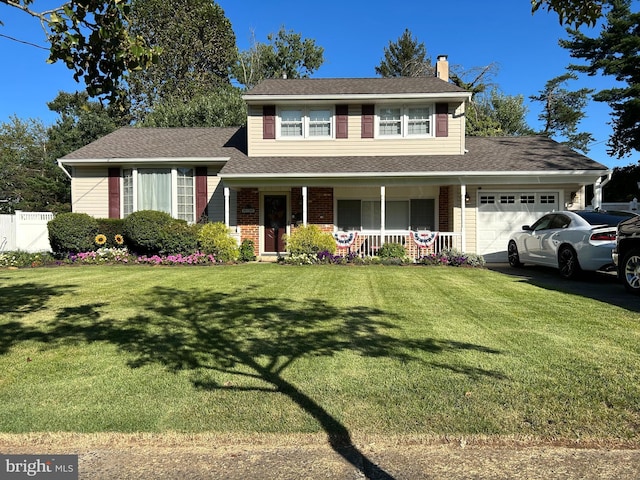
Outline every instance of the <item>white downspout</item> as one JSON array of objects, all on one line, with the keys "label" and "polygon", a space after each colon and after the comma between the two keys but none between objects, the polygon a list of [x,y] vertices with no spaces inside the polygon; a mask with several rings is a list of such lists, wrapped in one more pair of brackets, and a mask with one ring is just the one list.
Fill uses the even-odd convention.
[{"label": "white downspout", "polygon": [[60,160],[56,160],[58,161],[56,162],[58,166],[66,175],[70,180],[73,180],[72,176],[66,169]]},{"label": "white downspout", "polygon": [[613,171],[608,171],[607,178],[603,180],[603,177],[599,177],[597,181],[595,182],[594,187],[594,197],[592,205],[595,210],[599,210],[601,208],[603,200],[603,187],[611,180]]}]

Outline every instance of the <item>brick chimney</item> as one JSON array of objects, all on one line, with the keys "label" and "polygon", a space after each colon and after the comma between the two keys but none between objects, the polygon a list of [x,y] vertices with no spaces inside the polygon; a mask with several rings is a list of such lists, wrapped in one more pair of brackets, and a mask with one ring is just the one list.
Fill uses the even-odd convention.
[{"label": "brick chimney", "polygon": [[436,65],[436,77],[449,83],[449,70],[448,55],[438,55]]}]

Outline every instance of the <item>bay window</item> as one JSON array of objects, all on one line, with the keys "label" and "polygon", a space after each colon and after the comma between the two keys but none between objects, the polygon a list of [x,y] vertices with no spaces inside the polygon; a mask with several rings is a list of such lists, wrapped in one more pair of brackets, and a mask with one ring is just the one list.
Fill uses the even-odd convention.
[{"label": "bay window", "polygon": [[186,167],[172,168],[132,168],[123,170],[122,211],[123,218],[135,211],[148,210],[153,210],[165,212],[176,218],[191,222],[195,222],[195,192],[194,169]]}]

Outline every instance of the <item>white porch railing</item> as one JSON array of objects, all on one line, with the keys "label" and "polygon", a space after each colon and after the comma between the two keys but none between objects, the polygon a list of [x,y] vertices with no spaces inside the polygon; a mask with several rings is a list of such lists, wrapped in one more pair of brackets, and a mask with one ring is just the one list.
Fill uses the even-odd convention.
[{"label": "white porch railing", "polygon": [[357,236],[351,245],[347,247],[338,246],[338,254],[355,254],[360,257],[374,256],[377,255],[380,248],[384,243],[394,243],[403,245],[408,256],[414,260],[429,254],[438,253],[447,249],[456,249],[462,251],[462,234],[457,232],[437,232],[437,235],[433,243],[426,247],[418,245],[413,239],[411,231],[386,231],[383,236],[380,232],[369,231],[365,232],[357,232]]}]

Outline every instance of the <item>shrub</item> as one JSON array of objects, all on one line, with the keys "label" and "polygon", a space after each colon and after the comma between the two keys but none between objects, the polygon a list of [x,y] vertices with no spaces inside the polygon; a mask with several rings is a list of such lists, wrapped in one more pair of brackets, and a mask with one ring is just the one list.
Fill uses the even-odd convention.
[{"label": "shrub", "polygon": [[124,219],[106,218],[97,219],[98,229],[98,234],[102,234],[106,237],[106,241],[102,248],[122,248],[125,246],[124,237]]},{"label": "shrub", "polygon": [[247,262],[254,261],[256,257],[254,250],[255,245],[253,241],[249,239],[244,239],[240,247],[239,254],[239,260],[243,262]]},{"label": "shrub", "polygon": [[455,249],[445,249],[440,252],[427,255],[419,259],[418,263],[425,265],[437,265],[456,266],[479,267],[484,267],[486,263],[483,256],[471,253],[463,253]]},{"label": "shrub", "polygon": [[384,263],[397,264],[401,263],[407,259],[407,254],[405,250],[404,246],[398,243],[386,243],[378,250],[378,255]]},{"label": "shrub", "polygon": [[91,251],[95,249],[95,238],[98,233],[98,223],[96,219],[84,213],[61,213],[48,222],[48,227],[49,241],[53,252],[58,256],[63,256],[72,253],[77,253],[87,251]]},{"label": "shrub", "polygon": [[189,225],[183,220],[173,220],[172,222],[162,226],[160,233],[159,253],[164,255],[177,254],[190,254],[196,251],[198,247],[198,240],[195,226]]},{"label": "shrub", "polygon": [[315,255],[321,252],[326,251],[332,254],[336,252],[336,244],[332,235],[326,232],[322,232],[317,225],[308,225],[299,227],[290,235],[285,236],[288,252],[293,255]]},{"label": "shrub", "polygon": [[198,243],[201,251],[207,254],[212,254],[220,262],[228,262],[235,261],[238,257],[239,252],[236,239],[230,235],[228,227],[223,222],[216,222],[203,225],[198,232]]},{"label": "shrub", "polygon": [[150,210],[144,210],[132,213],[124,219],[123,225],[125,242],[133,251],[141,255],[158,254],[162,248],[163,232],[164,227],[175,221],[168,213]]}]

